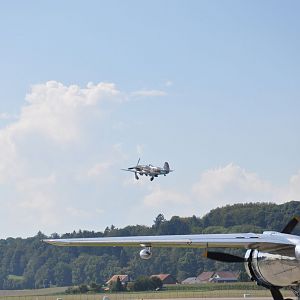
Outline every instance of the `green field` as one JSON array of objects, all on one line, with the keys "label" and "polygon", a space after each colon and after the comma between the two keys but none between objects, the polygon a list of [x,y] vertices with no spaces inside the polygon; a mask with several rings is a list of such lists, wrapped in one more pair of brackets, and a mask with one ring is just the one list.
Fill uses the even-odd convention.
[{"label": "green field", "polygon": [[[55,288],[34,290],[14,291],[0,291],[0,300],[55,300],[59,299],[66,300],[102,300],[105,295],[111,300],[157,299],[196,298],[243,298],[245,293],[249,297],[272,297],[269,291],[263,288],[259,287],[253,283],[235,283],[233,284],[209,284],[187,285],[167,285],[162,291],[150,292],[140,292],[106,293],[92,294],[70,295],[63,294],[66,288]],[[293,297],[293,293],[288,290],[283,290],[284,297]]]}]

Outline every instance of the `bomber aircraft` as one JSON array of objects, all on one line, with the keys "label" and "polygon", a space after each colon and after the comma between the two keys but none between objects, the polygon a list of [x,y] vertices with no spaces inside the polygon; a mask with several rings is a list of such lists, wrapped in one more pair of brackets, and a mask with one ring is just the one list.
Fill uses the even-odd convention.
[{"label": "bomber aircraft", "polygon": [[[152,255],[152,248],[157,247],[174,247],[197,248],[204,248],[206,257],[214,260],[231,263],[241,262],[244,263],[246,270],[251,279],[259,285],[269,289],[274,300],[284,300],[283,296],[280,289],[284,287],[289,287],[300,300],[300,237],[291,233],[300,220],[300,217],[296,216],[290,220],[290,221],[281,232],[270,231],[266,231],[261,234],[249,233],[225,234],[204,234],[182,235],[146,236],[115,237],[93,238],[57,239],[47,239],[43,241],[58,246],[118,246],[125,247],[130,246],[134,247],[141,246],[140,257],[143,259],[149,259]],[[211,248],[241,248],[247,250],[244,257],[234,255],[224,252],[214,251],[208,250]]]},{"label": "bomber aircraft", "polygon": [[144,175],[146,176],[150,176],[150,180],[153,181],[155,177],[158,177],[159,175],[163,175],[165,176],[174,170],[170,170],[169,163],[167,162],[165,162],[163,167],[157,167],[150,164],[148,165],[139,165],[140,159],[140,157],[136,165],[137,166],[130,167],[126,169],[121,169],[124,171],[134,172],[135,174],[135,179],[138,180],[139,180],[138,174],[142,176]]}]

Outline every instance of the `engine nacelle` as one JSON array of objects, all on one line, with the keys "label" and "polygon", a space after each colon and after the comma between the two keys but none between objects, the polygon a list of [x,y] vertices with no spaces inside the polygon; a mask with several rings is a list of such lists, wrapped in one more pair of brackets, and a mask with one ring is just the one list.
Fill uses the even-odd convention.
[{"label": "engine nacelle", "polygon": [[296,258],[300,261],[300,244],[298,244],[297,246],[296,244],[295,250],[295,254]]},{"label": "engine nacelle", "polygon": [[299,259],[300,255],[300,245],[295,248],[292,247],[278,250],[271,251],[272,253],[263,252],[256,250],[247,250],[245,258],[246,260],[245,264],[246,270],[249,276],[259,284],[267,287],[270,286],[275,286],[282,287],[286,286],[299,285],[300,281],[300,263]]},{"label": "engine nacelle", "polygon": [[149,247],[150,248],[145,248],[141,250],[139,254],[141,258],[147,260],[151,258],[152,256],[151,248]]}]

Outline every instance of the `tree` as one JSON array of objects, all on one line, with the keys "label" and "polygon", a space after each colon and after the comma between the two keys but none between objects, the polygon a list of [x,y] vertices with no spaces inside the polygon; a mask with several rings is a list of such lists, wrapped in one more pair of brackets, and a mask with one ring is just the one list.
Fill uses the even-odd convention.
[{"label": "tree", "polygon": [[178,276],[177,277],[179,281],[183,280],[188,277],[195,276],[199,275],[197,273],[199,266],[195,253],[191,251],[188,252],[186,252],[184,256],[180,258],[179,257],[177,268],[178,272]]},{"label": "tree", "polygon": [[[184,276],[198,275],[201,271],[220,270],[244,271],[240,274],[241,279],[248,279],[242,264],[227,264],[201,258],[196,250],[181,248],[167,248],[155,249],[155,254],[151,260],[143,261],[138,257],[139,248],[101,247],[54,247],[41,242],[46,236],[40,232],[36,236],[24,239],[20,238],[9,238],[0,240],[0,288],[31,288],[48,286],[50,282],[60,285],[67,285],[71,280],[74,285],[95,283],[99,284],[105,282],[114,274],[131,274],[133,278],[143,274],[169,273],[183,280]],[[162,214],[158,215],[151,227],[137,225],[129,226],[119,229],[112,226],[108,227],[105,232],[82,231],[67,233],[60,236],[64,238],[114,236],[121,236],[193,233],[202,233],[261,232],[265,230],[274,230],[281,231],[293,215],[300,215],[300,201],[293,201],[279,205],[268,203],[253,203],[229,205],[211,210],[207,215],[201,218],[195,216],[182,218],[178,216],[173,217],[167,221]],[[241,250],[227,250],[230,254],[242,255]],[[300,235],[300,225],[292,233]],[[12,278],[20,277],[18,281]],[[52,237],[59,237],[54,233]]]},{"label": "tree", "polygon": [[162,223],[166,221],[163,214],[160,214],[155,218],[153,227],[156,229],[158,229]]},{"label": "tree", "polygon": [[87,293],[88,292],[88,288],[87,285],[83,284],[79,286],[79,292],[83,294],[83,293]]},{"label": "tree", "polygon": [[155,290],[156,289],[161,289],[163,285],[163,283],[161,279],[155,276],[153,277],[151,277],[150,280]]},{"label": "tree", "polygon": [[133,291],[141,291],[154,290],[162,287],[162,281],[157,277],[150,278],[145,276],[141,276],[133,283],[132,288]]},{"label": "tree", "polygon": [[57,286],[68,286],[72,284],[72,271],[70,265],[66,263],[60,262],[54,267],[54,279]]},{"label": "tree", "polygon": [[85,273],[84,270],[86,264],[87,258],[87,256],[85,255],[81,255],[73,261],[72,266],[72,283],[75,285],[85,283],[86,279]]},{"label": "tree", "polygon": [[116,282],[115,280],[111,285],[111,286],[110,290],[114,292],[117,292],[124,291],[124,286],[123,286],[119,277],[118,275]]}]

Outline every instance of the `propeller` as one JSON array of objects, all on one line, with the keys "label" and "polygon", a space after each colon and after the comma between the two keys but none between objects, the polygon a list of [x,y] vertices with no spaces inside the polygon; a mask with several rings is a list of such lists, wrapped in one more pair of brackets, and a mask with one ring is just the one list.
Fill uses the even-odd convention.
[{"label": "propeller", "polygon": [[138,170],[141,168],[137,168],[139,164],[140,160],[140,157],[137,162],[136,166],[132,167],[129,167],[128,170],[133,170],[134,169]]},{"label": "propeller", "polygon": [[300,220],[300,216],[294,216],[285,227],[281,232],[281,233],[290,234],[294,229]]},{"label": "propeller", "polygon": [[246,258],[238,256],[222,252],[217,252],[205,251],[204,253],[204,257],[214,260],[223,262],[234,263],[244,263]]}]

